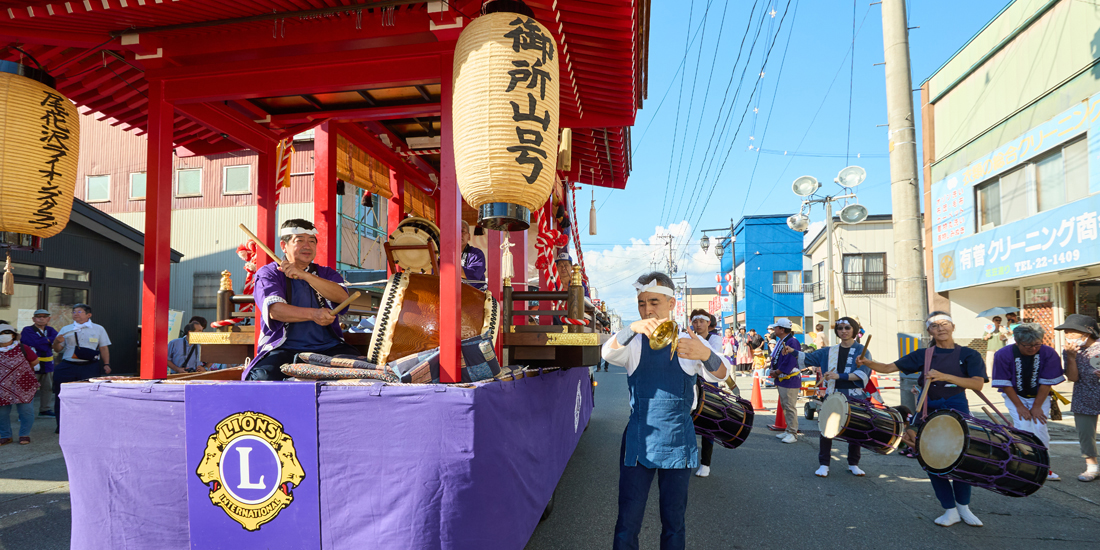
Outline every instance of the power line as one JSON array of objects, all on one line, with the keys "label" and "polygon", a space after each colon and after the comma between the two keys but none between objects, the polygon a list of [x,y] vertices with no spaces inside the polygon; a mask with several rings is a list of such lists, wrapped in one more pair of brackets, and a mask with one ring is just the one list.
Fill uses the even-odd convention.
[{"label": "power line", "polygon": [[[702,217],[713,195],[736,142],[746,114],[754,96],[759,88],[762,78],[758,78],[754,86],[740,120],[730,142],[722,162],[717,173],[714,177],[714,182],[703,204],[695,223],[692,226],[692,236],[694,233],[695,229]],[[766,67],[777,40],[776,40],[783,27],[783,23],[790,12],[790,8],[791,0],[788,0],[783,15],[780,20],[779,25],[761,64],[761,72],[763,73]],[[694,205],[688,216],[689,220],[695,211]]]},{"label": "power line", "polygon": [[850,58],[850,81],[847,130],[846,154],[845,161],[847,165],[850,154],[851,122],[852,118],[852,107],[854,91],[854,52],[856,36],[856,13],[857,9],[856,0],[853,0],[852,23],[852,33],[851,46],[852,54]]},{"label": "power line", "polygon": [[[683,156],[690,128],[691,115],[698,79],[698,70],[703,48],[705,41],[706,17],[708,13],[704,13],[701,27],[702,31],[702,37],[698,51],[695,70],[694,69],[692,87],[687,112],[684,137],[681,143],[680,152],[677,167],[677,177],[674,181],[679,183],[683,164]],[[700,116],[700,126],[703,113],[701,109]],[[715,45],[716,52],[719,45]],[[667,181],[666,183],[666,194],[667,192]],[[728,1],[725,5],[728,7]],[[721,37],[719,33],[719,42]]]},{"label": "power line", "polygon": [[[665,196],[661,206],[667,205],[673,161],[675,154],[680,108],[682,101],[683,84],[686,75],[686,71],[680,72],[680,90],[678,96],[676,114],[674,120],[674,129],[672,145],[670,149],[670,157],[668,173],[666,177]],[[689,15],[685,37],[685,50],[684,59],[686,62],[690,49],[690,43],[688,38],[690,34],[693,10],[695,0],[691,0],[689,11]],[[701,28],[705,28],[706,15],[703,16]],[[685,140],[686,142],[687,125],[685,125]]]},{"label": "power line", "polygon": [[[713,143],[716,152],[728,126],[726,123],[730,117],[743,83],[744,75],[758,40],[763,21],[759,25],[745,65],[745,69],[738,80],[738,85],[735,91],[733,101],[730,102],[725,121],[722,120],[722,112],[726,105],[726,101],[729,96],[729,92],[737,75],[737,67],[744,52],[744,45],[752,26],[759,0],[757,0],[747,20],[746,27],[739,48],[737,57],[731,69],[730,78],[724,91],[720,106],[704,156],[700,163],[699,175],[698,180],[703,181],[703,175],[702,165],[708,164],[708,174],[709,170],[708,159],[712,159],[710,149]],[[680,200],[677,200],[676,207],[669,213],[671,218],[680,208]],[[693,201],[700,182],[691,195]],[[686,179],[690,179],[690,170]],[[720,123],[723,129],[719,132]],[[714,139],[717,134],[719,139]]]},{"label": "power line", "polygon": [[[841,61],[839,66],[816,111],[799,142],[796,147],[796,149],[800,148],[804,142],[827,101],[828,97],[842,70],[843,66],[849,55],[854,55],[854,49],[850,48]],[[786,173],[794,159],[792,157],[783,168],[769,192],[754,212],[758,213],[761,206],[767,203],[768,199],[775,190],[779,188],[779,183]],[[871,10],[870,5],[865,11],[864,17],[857,31],[857,36],[861,31]]]}]

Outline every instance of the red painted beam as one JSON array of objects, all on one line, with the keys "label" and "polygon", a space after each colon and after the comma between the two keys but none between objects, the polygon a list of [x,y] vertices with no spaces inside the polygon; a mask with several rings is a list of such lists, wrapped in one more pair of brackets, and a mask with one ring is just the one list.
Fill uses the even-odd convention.
[{"label": "red painted beam", "polygon": [[419,117],[439,116],[441,112],[439,103],[405,105],[352,109],[316,111],[278,115],[272,115],[270,123],[272,127],[285,127],[312,121],[328,119],[340,121],[375,121]]},{"label": "red painted beam", "polygon": [[[389,188],[392,196],[388,203],[387,222],[387,234],[393,234],[401,220],[405,218],[404,207],[404,199],[405,195],[404,182],[405,177],[404,170],[400,168],[389,167]],[[387,273],[389,277],[394,274],[387,261]]]},{"label": "red painted beam", "polygon": [[35,44],[92,48],[108,40],[109,36],[105,34],[52,30],[32,29],[19,24],[0,24],[0,41],[6,41]]},{"label": "red painted beam", "polygon": [[322,93],[435,83],[440,81],[438,44],[427,47],[397,48],[383,48],[365,51],[339,52],[321,57],[315,56],[300,56],[255,60],[244,63],[225,63],[165,68],[147,71],[149,78],[164,78],[168,83],[168,98],[177,103],[187,103]]},{"label": "red painted beam", "polygon": [[316,129],[314,140],[314,218],[313,222],[318,232],[318,242],[316,260],[317,264],[335,268],[337,259],[337,236],[339,230],[336,201],[336,165],[338,124],[330,122],[322,125]]},{"label": "red painted beam", "polygon": [[167,349],[169,327],[168,308],[170,295],[171,243],[172,165],[172,121],[174,113],[171,105],[165,101],[163,83],[154,81],[149,84],[149,126],[147,160],[148,183],[146,193],[145,233],[144,237],[141,356],[140,371],[142,379],[165,379],[167,374]]},{"label": "red painted beam", "polygon": [[187,104],[175,106],[177,110],[200,123],[218,132],[229,134],[229,139],[247,148],[257,151],[261,151],[270,146],[276,139],[277,135],[248,119],[243,115],[232,109],[222,104]]},{"label": "red painted beam", "polygon": [[441,236],[440,275],[440,382],[451,383],[461,381],[460,360],[461,332],[461,241],[459,236],[461,231],[461,207],[462,201],[457,185],[454,152],[452,94],[453,53],[440,57],[442,118],[441,123],[441,161],[438,217]]}]

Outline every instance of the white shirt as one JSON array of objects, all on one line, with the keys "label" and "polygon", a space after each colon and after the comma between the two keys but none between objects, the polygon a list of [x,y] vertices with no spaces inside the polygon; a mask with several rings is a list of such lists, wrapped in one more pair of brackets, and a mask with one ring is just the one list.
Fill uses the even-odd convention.
[{"label": "white shirt", "polygon": [[60,331],[64,338],[65,345],[63,353],[63,360],[71,360],[75,362],[83,362],[78,359],[73,359],[74,352],[77,345],[76,331],[79,331],[79,339],[81,347],[94,349],[98,350],[100,347],[112,345],[104,327],[89,321],[82,325],[74,323],[65,327]]},{"label": "white shirt", "polygon": [[[628,377],[632,375],[639,365],[642,351],[643,339],[637,334],[626,346],[616,349],[612,349],[612,344],[617,338],[617,333],[602,346],[602,356],[608,363],[626,368]],[[705,368],[703,362],[698,360],[691,360],[677,357],[681,368],[687,375],[699,375],[709,382],[717,384],[722,381]],[[706,343],[708,348],[712,346],[700,337],[681,330],[678,338],[695,338]],[[715,351],[715,355],[719,358],[723,366],[729,369],[730,365],[727,358],[722,355],[719,351]],[[698,395],[696,395],[693,401],[692,407],[693,411],[696,407]]]}]

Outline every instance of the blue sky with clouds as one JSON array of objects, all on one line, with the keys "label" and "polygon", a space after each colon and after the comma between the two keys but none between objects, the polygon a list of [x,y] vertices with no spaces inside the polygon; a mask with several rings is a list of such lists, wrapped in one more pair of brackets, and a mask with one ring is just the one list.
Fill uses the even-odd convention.
[{"label": "blue sky with clouds", "polygon": [[[637,316],[630,284],[666,248],[658,235],[673,234],[681,273],[688,272],[690,286],[711,286],[718,268],[716,257],[700,252],[697,228],[725,227],[743,215],[796,213],[800,201],[789,191],[792,180],[808,173],[827,183],[848,163],[863,166],[869,175],[857,194],[872,214],[891,213],[884,77],[883,48],[880,6],[863,0],[853,3],[837,0],[659,0],[652,3],[648,95],[633,127],[633,170],[625,191],[595,190],[599,235],[587,236],[587,219],[592,187],[584,187],[577,193],[584,259],[594,286],[626,320]],[[917,88],[1010,2],[1003,0],[910,0],[910,40],[913,86]],[[813,221],[824,218],[819,210],[810,214]],[[919,92],[913,96],[919,112]]]}]

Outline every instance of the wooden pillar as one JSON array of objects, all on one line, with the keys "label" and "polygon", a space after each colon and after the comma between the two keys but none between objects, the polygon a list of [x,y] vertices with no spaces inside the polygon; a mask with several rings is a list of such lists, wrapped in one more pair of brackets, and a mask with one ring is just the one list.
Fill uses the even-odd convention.
[{"label": "wooden pillar", "polygon": [[[552,195],[541,209],[540,215],[549,217],[551,227],[555,225],[553,207],[553,199]],[[550,287],[550,282],[544,273],[539,272],[539,289],[545,291],[556,291],[560,289]],[[553,315],[539,315],[539,325],[552,325]],[[539,306],[541,310],[553,310],[555,307],[555,301],[542,301]],[[551,270],[556,270],[556,259],[557,249],[551,250]],[[562,284],[567,288],[568,280]]]},{"label": "wooden pillar", "polygon": [[440,55],[441,71],[441,155],[439,192],[437,196],[437,222],[441,232],[440,275],[440,379],[443,383],[460,382],[461,301],[461,241],[459,237],[461,229],[461,199],[457,184],[454,154],[452,96],[453,51]]},{"label": "wooden pillar", "polygon": [[[528,247],[528,238],[530,230],[519,232],[512,232],[510,238],[515,245],[511,248],[513,255],[513,269],[514,273],[513,286],[514,290],[527,291],[528,289],[527,259],[526,255]],[[527,300],[515,302],[514,309],[519,310],[527,310]],[[518,325],[522,325],[527,324],[525,317],[517,316],[513,318],[513,324]]]},{"label": "wooden pillar", "polygon": [[148,84],[147,176],[145,228],[143,262],[142,319],[140,376],[144,379],[165,379],[167,374],[167,345],[169,337],[170,250],[173,185],[173,130],[174,108],[164,98],[164,81],[149,79]]},{"label": "wooden pillar", "polygon": [[319,265],[335,268],[337,259],[337,240],[339,229],[336,201],[336,164],[338,124],[331,122],[326,122],[315,129],[314,204],[314,224],[318,232],[318,244],[315,262]]},{"label": "wooden pillar", "polygon": [[[405,218],[404,207],[404,198],[405,194],[404,183],[404,171],[391,167],[389,171],[389,186],[392,196],[388,203],[387,230],[387,234],[392,234],[396,229],[401,220]],[[392,277],[393,273],[387,260],[387,266],[388,276]]]},{"label": "wooden pillar", "polygon": [[[493,230],[485,230],[487,238],[487,246],[485,251],[486,257],[486,269],[487,291],[492,293],[493,297],[499,302],[503,303],[503,286],[501,276],[501,252],[500,245],[502,241],[502,232]],[[502,352],[502,338],[498,338],[495,343],[496,353],[497,357],[503,357]]]},{"label": "wooden pillar", "polygon": [[[258,156],[257,177],[257,209],[256,236],[266,245],[278,254],[279,248],[276,243],[277,239],[276,190],[276,171],[277,155],[276,150],[277,142],[272,142],[269,147],[257,152]],[[267,254],[260,252],[257,256],[256,269],[276,259],[268,259]]]}]

